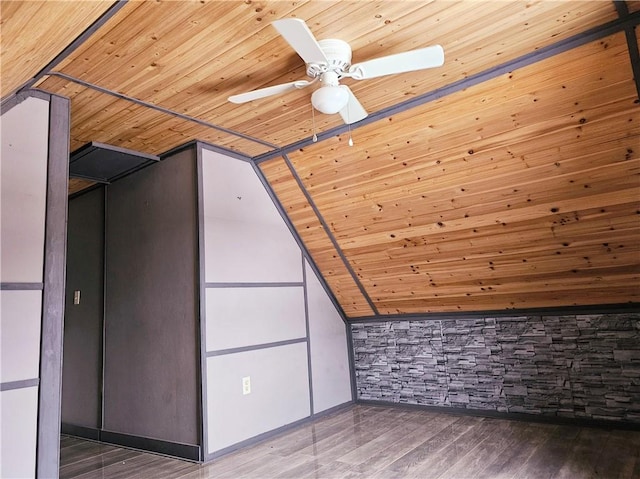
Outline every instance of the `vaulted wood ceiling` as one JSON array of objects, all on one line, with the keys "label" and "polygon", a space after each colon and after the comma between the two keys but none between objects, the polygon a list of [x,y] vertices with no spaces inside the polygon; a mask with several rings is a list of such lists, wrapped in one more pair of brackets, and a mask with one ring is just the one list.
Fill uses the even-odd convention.
[{"label": "vaulted wood ceiling", "polygon": [[[25,84],[71,98],[71,151],[93,140],[156,155],[196,139],[253,159],[270,184],[346,315],[352,318],[380,315],[630,303],[640,301],[640,120],[638,98],[638,30],[640,2],[578,1],[200,1],[63,2],[1,1],[3,99]],[[317,38],[340,38],[352,44],[354,62],[439,43],[446,50],[444,67],[363,81],[345,80],[370,115],[347,130],[338,115],[315,114],[315,130],[321,139],[314,143],[309,88],[241,105],[228,103],[228,95],[305,78],[305,65],[269,22],[286,17],[304,18]],[[80,191],[90,183],[72,180],[71,191]]]}]

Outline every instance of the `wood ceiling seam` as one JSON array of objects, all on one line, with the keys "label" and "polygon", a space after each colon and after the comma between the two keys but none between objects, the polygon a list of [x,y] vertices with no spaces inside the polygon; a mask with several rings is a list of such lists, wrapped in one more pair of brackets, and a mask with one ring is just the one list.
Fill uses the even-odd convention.
[{"label": "wood ceiling seam", "polygon": [[[623,31],[632,30],[640,23],[640,11],[584,31],[567,38],[491,68],[405,101],[370,114],[364,119],[350,125],[341,125],[317,134],[317,141],[321,141],[359,128],[394,115],[434,101],[493,79],[505,74],[531,65],[610,35]],[[286,154],[315,143],[311,137],[281,147],[279,151],[268,152],[257,156],[253,159],[259,164],[282,154]],[[640,82],[640,75],[636,75],[636,83]]]},{"label": "wood ceiling seam", "polygon": [[326,222],[298,174],[295,168],[286,154],[283,154],[282,157],[299,187],[321,224],[335,249],[353,280],[367,302],[374,314],[379,314],[377,307],[374,303],[359,279],[338,243],[331,230],[328,226]]},{"label": "wood ceiling seam", "polygon": [[[634,26],[628,26],[624,29],[627,42],[627,45],[629,54],[638,97],[640,100],[640,53],[635,35]],[[629,9],[626,1],[613,1],[614,5],[620,18],[623,19],[628,18],[630,15]]]},{"label": "wood ceiling seam", "polygon": [[7,95],[2,101],[20,91],[31,88],[36,82],[46,75],[69,56],[121,9],[122,9],[129,0],[116,0],[116,2],[110,7],[94,22],[77,37],[66,47],[47,64],[32,78],[12,92]]},{"label": "wood ceiling seam", "polygon": [[51,71],[49,75],[61,78],[99,92],[124,100],[131,102],[138,105],[156,110],[173,116],[188,121],[234,136],[278,150],[278,146],[257,138],[216,125],[210,123],[203,120],[180,113],[170,109],[119,93],[85,81],[60,72]]}]

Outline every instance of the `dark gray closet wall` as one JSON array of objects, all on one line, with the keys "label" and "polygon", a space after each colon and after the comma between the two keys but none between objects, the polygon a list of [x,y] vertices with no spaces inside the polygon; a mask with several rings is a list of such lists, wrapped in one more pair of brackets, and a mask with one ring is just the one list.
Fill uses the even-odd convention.
[{"label": "dark gray closet wall", "polygon": [[[62,408],[62,422],[65,426],[70,425],[97,429],[101,428],[102,376],[103,300],[104,270],[104,188],[98,188],[69,201],[68,221],[66,303],[64,325]],[[80,291],[80,304],[74,304],[74,291]]]},{"label": "dark gray closet wall", "polygon": [[106,258],[104,430],[137,436],[195,445],[200,442],[199,373],[199,344],[197,270],[197,194],[194,149],[178,153],[150,167],[107,186]]}]

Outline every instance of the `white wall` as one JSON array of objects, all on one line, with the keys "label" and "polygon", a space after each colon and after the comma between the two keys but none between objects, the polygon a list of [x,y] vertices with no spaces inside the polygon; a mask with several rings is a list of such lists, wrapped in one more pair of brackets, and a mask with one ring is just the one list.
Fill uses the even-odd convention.
[{"label": "white wall", "polygon": [[212,322],[212,327],[207,329],[207,351],[214,351],[302,338],[306,336],[304,300],[302,286],[295,287],[260,287],[208,288],[206,294],[207,318]]},{"label": "white wall", "polygon": [[313,392],[314,412],[318,413],[334,406],[351,400],[351,389],[346,330],[345,325],[335,307],[327,295],[317,277],[310,266],[305,260],[310,340],[311,366],[313,373]]},{"label": "white wall", "polygon": [[1,428],[2,432],[0,436],[0,477],[7,478],[30,478],[35,476],[36,462],[37,424],[38,386],[6,390],[0,393]]},{"label": "white wall", "polygon": [[2,282],[42,282],[44,246],[44,230],[47,174],[48,102],[37,98],[29,98],[3,114],[0,121],[2,135],[0,164],[1,174],[1,259],[0,263]]},{"label": "white wall", "polygon": [[203,187],[205,222],[205,281],[210,282],[302,282],[301,260],[299,248],[252,168],[248,163],[203,149]]},{"label": "white wall", "polygon": [[[310,412],[306,345],[302,342],[289,345],[210,357],[207,361],[207,380],[210,387],[208,407],[209,425],[209,452],[216,451],[308,416]],[[242,377],[251,377],[251,394],[242,395]]]},{"label": "white wall", "polygon": [[49,101],[31,97],[3,113],[0,122],[1,134],[0,177],[0,245],[1,253],[0,274],[3,290],[0,296],[0,336],[1,352],[0,383],[3,387],[0,396],[0,477],[31,477],[35,476],[36,456],[41,315],[42,289],[32,289],[43,282],[43,269],[48,151]]},{"label": "white wall", "polygon": [[0,378],[2,383],[21,381],[37,378],[39,374],[42,301],[42,291],[2,290],[0,295]]},{"label": "white wall", "polygon": [[[203,220],[204,244],[206,334],[206,356],[204,376],[207,382],[207,452],[209,457],[259,435],[308,417],[314,413],[351,400],[345,325],[314,274],[306,272],[301,250],[250,164],[203,148],[202,153]],[[251,392],[243,395],[243,380],[250,377]],[[311,300],[305,304],[305,292]],[[317,400],[320,410],[312,406]]]}]

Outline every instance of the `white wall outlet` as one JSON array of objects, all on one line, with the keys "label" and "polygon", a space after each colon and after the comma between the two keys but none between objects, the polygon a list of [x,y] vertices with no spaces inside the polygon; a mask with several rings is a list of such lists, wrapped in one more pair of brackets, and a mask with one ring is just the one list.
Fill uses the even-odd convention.
[{"label": "white wall outlet", "polygon": [[250,377],[248,376],[242,378],[242,389],[243,395],[246,395],[251,393],[251,384]]},{"label": "white wall outlet", "polygon": [[74,291],[73,300],[73,304],[75,305],[79,305],[80,303],[80,290],[76,290]]}]

